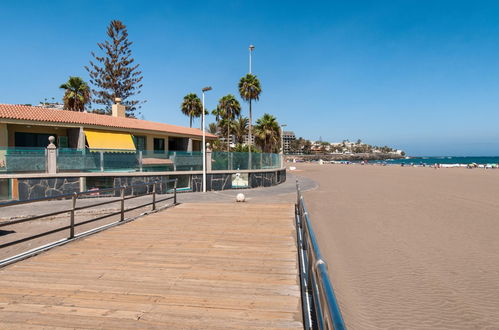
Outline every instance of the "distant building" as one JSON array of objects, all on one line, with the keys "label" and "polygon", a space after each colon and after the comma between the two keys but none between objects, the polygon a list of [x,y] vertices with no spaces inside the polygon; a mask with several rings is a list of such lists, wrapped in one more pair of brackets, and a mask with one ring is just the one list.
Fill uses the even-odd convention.
[{"label": "distant building", "polygon": [[[245,135],[244,138],[244,143],[245,145],[249,145],[249,135]],[[252,145],[255,145],[255,137],[253,134],[251,137]]]},{"label": "distant building", "polygon": [[292,141],[296,140],[296,137],[293,131],[284,131],[283,134],[283,143],[284,153],[289,153],[291,148],[291,145]]},{"label": "distant building", "polygon": [[64,110],[64,104],[59,103],[55,102],[40,102],[38,106],[37,104],[36,107],[48,108],[55,109]]}]

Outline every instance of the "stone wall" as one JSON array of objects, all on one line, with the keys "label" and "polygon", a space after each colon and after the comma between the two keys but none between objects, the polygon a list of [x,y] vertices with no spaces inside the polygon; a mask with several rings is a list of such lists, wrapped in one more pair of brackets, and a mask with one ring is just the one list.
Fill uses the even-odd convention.
[{"label": "stone wall", "polygon": [[[173,189],[173,183],[167,184],[168,176],[145,176],[137,177],[114,177],[114,189],[124,185],[128,187],[125,191],[125,195],[138,195],[152,192],[153,187],[152,185],[146,186],[135,186],[140,184],[151,183],[156,181],[159,183],[156,187],[156,192],[161,194],[166,193],[167,189]],[[117,190],[115,193],[116,197],[120,195],[120,192]]]},{"label": "stone wall", "polygon": [[80,191],[80,181],[79,177],[68,177],[64,178],[48,178],[18,179],[19,200],[38,199],[38,198],[58,196],[65,194],[69,194]]},{"label": "stone wall", "polygon": [[[63,178],[38,178],[18,179],[19,200],[35,199],[45,197],[51,197],[80,191],[80,177],[65,177]],[[113,177],[113,187],[127,186],[126,190],[126,194],[138,195],[152,192],[152,186],[133,187],[144,183],[159,182],[156,188],[157,193],[166,193],[168,189],[173,189],[173,183],[166,183],[172,176],[165,175],[163,176],[122,176]],[[268,187],[280,184],[286,181],[286,170],[279,170],[275,171],[248,173],[248,188]],[[217,173],[207,174],[207,190],[225,190],[232,189],[232,174]],[[198,174],[191,174],[191,190],[197,192],[202,191],[202,175]],[[117,190],[114,196],[119,196],[120,192]]]}]

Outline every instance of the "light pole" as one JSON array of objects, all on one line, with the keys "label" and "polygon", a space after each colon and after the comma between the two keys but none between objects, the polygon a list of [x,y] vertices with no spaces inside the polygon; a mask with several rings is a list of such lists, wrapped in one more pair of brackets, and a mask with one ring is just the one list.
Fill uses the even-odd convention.
[{"label": "light pole", "polygon": [[212,87],[208,86],[209,87],[204,87],[202,90],[202,130],[203,134],[202,137],[202,141],[203,167],[203,192],[206,192],[206,147],[205,126],[205,92],[212,90]]},{"label": "light pole", "polygon": [[250,45],[249,48],[249,74],[253,73],[252,72],[252,51],[253,51],[255,47],[254,45]]}]

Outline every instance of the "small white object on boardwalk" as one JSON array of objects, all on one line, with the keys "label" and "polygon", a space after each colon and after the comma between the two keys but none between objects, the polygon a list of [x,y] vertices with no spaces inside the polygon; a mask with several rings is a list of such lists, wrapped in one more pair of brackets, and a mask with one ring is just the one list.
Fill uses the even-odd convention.
[{"label": "small white object on boardwalk", "polygon": [[293,204],[205,203],[180,205],[54,249],[0,270],[0,328],[107,328],[111,329],[146,328],[193,328],[208,329],[237,328],[302,328],[294,223],[294,208]]}]

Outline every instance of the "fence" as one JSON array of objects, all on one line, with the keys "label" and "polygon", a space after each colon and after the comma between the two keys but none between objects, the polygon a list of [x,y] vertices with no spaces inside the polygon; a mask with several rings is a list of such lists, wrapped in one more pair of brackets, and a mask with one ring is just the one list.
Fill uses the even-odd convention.
[{"label": "fence", "polygon": [[[155,151],[81,149],[58,148],[54,154],[56,159],[52,162],[48,161],[49,156],[46,148],[31,148],[7,147],[0,150],[0,173],[27,173],[46,172],[53,173],[104,172],[158,172],[181,171],[201,171],[203,166],[202,162],[203,158],[202,152],[172,151],[161,152]],[[207,170],[239,170],[262,169],[273,169],[281,167],[281,154],[259,153],[235,152],[207,152]],[[57,165],[53,170],[49,168],[52,163]]]},{"label": "fence", "polygon": [[329,279],[327,265],[323,259],[311,225],[305,203],[297,181],[296,185],[297,189],[297,201],[295,209],[298,246],[303,309],[304,313],[303,317],[305,329],[346,329],[334,292],[333,287]]},{"label": "fence", "polygon": [[258,153],[252,152],[251,154],[247,152],[212,152],[211,158],[212,160],[212,170],[238,170],[261,169],[272,169],[281,167],[281,154],[263,153]]},{"label": "fence", "polygon": [[0,147],[0,173],[5,172],[9,173],[14,172],[28,172],[32,173],[41,172],[46,172],[47,168],[46,159],[47,161],[47,148],[35,148],[13,147]]},{"label": "fence", "polygon": [[[67,238],[29,251],[0,261],[0,268],[14,262],[30,256],[50,247],[61,244],[79,237],[88,235],[96,229],[88,231],[79,234],[75,234],[75,228],[114,216],[119,215],[120,220],[98,228],[99,231],[120,223],[125,222],[125,213],[134,210],[151,205],[152,211],[156,210],[157,203],[169,200],[173,200],[173,205],[177,205],[177,179],[166,181],[166,184],[173,183],[173,196],[157,199],[157,186],[163,185],[161,182],[146,183],[98,190],[98,194],[105,193],[112,193],[119,191],[119,199],[113,198],[112,200],[100,201],[94,204],[83,206],[77,206],[77,201],[79,197],[86,196],[91,196],[96,194],[95,190],[44,198],[22,201],[14,201],[0,204],[0,209],[7,207],[25,204],[30,204],[43,201],[50,201],[64,199],[72,199],[71,208],[29,217],[7,222],[0,223],[0,228],[41,219],[58,215],[69,213],[69,225],[13,241],[0,244],[0,249],[5,248],[48,235],[68,230],[68,234]],[[86,209],[118,202],[120,205],[119,210],[100,216],[76,223],[75,218],[75,212]],[[132,199],[150,194],[153,199],[149,202],[128,208],[125,208],[125,202]],[[145,188],[145,193],[127,196],[127,192],[137,191],[137,188]],[[159,187],[160,191],[169,190]]]}]

